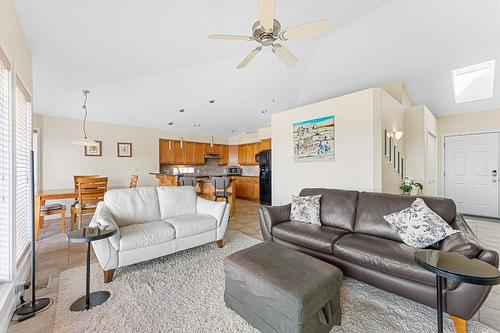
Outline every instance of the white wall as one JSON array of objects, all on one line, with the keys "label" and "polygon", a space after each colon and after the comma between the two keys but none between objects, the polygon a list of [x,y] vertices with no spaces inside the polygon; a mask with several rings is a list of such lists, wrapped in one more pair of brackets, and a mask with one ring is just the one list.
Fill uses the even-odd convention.
[{"label": "white wall", "polygon": [[380,89],[380,102],[378,106],[381,110],[381,131],[376,134],[380,137],[380,146],[382,149],[378,155],[383,157],[380,161],[382,176],[382,192],[389,193],[400,193],[399,186],[401,181],[401,177],[395,169],[393,163],[389,162],[389,159],[384,157],[384,129],[390,132],[395,131],[403,131],[403,136],[398,143],[397,148],[404,157],[405,155],[405,113],[404,115],[405,107],[391,95],[383,89]]},{"label": "white wall", "polygon": [[444,193],[444,137],[447,135],[481,133],[495,131],[500,131],[500,109],[495,110],[470,113],[438,118],[437,121],[438,143],[438,194],[442,196]]},{"label": "white wall", "polygon": [[[94,157],[84,156],[83,147],[72,145],[72,141],[82,136],[82,120],[48,116],[34,115],[34,127],[41,128],[42,174],[41,183],[43,189],[61,189],[73,187],[73,175],[96,174],[109,177],[110,186],[121,185],[128,185],[132,174],[139,174],[139,186],[152,186],[157,184],[155,177],[148,172],[159,172],[159,138],[169,138],[169,132],[160,130],[95,122],[87,122],[87,131],[89,138],[102,141],[102,157]],[[132,142],[132,158],[117,157],[117,142]],[[202,142],[209,142],[209,136],[185,132],[184,139]],[[215,143],[227,143],[227,138],[214,138]],[[178,139],[180,134],[172,132],[172,138]]]},{"label": "white wall", "polygon": [[271,138],[271,126],[267,127],[261,128],[256,131],[240,134],[242,135],[235,136],[228,138],[228,140],[229,144],[234,145],[257,142],[261,140]]},{"label": "white wall", "polygon": [[[374,164],[375,149],[374,137],[381,134],[374,131],[374,94],[380,94],[378,89],[370,89],[331,99],[272,115],[272,144],[273,148],[272,161],[272,177],[273,205],[289,203],[292,194],[298,194],[303,187],[318,187],[352,189],[371,191],[379,191],[381,187],[381,172],[375,172]],[[335,162],[295,162],[293,158],[293,123],[329,115],[335,115],[335,147],[336,151]]]}]

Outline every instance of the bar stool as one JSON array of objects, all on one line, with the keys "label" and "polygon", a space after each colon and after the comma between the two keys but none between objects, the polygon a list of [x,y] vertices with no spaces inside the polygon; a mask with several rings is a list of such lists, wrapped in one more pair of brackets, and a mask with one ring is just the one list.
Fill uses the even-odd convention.
[{"label": "bar stool", "polygon": [[[180,186],[191,186],[196,187],[196,186],[198,183],[198,181],[196,177],[189,177],[181,176],[183,177],[179,177],[179,182]],[[202,193],[197,191],[197,195],[199,195]]]},{"label": "bar stool", "polygon": [[229,197],[231,193],[227,191],[228,185],[229,187],[230,179],[227,177],[213,177],[211,178],[213,185],[214,189],[214,193],[213,193],[215,198],[214,201],[218,201],[219,198],[224,198],[228,203],[229,201]]},{"label": "bar stool", "polygon": [[45,216],[61,214],[60,225],[61,223],[61,232],[66,235],[66,228],[65,215],[66,209],[65,205],[57,203],[53,204],[47,204],[40,207],[40,216]]}]

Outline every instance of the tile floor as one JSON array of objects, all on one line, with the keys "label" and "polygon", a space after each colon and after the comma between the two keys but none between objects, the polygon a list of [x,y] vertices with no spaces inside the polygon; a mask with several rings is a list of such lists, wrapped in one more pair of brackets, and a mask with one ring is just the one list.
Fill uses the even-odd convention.
[{"label": "tile floor", "polygon": [[[59,225],[57,219],[49,222],[47,227],[43,231],[42,235],[37,247],[37,269],[39,290],[38,297],[51,297],[55,302],[57,295],[59,274],[63,271],[70,268],[85,265],[85,244],[74,244],[68,245],[64,235],[60,233]],[[255,238],[262,239],[258,222],[258,203],[238,199],[235,215],[230,222],[229,229],[237,230]],[[12,322],[7,333],[52,332],[55,316],[55,306],[53,305],[47,310],[36,315],[36,317],[20,323]],[[500,252],[500,223],[490,222],[470,218],[466,220],[479,238],[487,247]],[[500,286],[496,286],[477,315],[481,322],[500,331]],[[92,262],[97,261],[92,254]],[[29,296],[29,290],[25,294]],[[84,286],[82,281],[82,292]]]}]

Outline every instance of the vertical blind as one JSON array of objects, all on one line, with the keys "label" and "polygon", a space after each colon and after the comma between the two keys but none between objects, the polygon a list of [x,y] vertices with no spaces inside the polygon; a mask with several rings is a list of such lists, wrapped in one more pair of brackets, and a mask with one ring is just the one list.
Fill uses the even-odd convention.
[{"label": "vertical blind", "polygon": [[5,281],[10,279],[10,232],[11,228],[10,219],[10,152],[10,110],[11,106],[10,99],[10,67],[8,62],[0,48],[0,280]]},{"label": "vertical blind", "polygon": [[16,80],[15,95],[15,150],[16,154],[15,173],[16,187],[15,185],[16,198],[16,260],[19,261],[30,245],[31,233],[31,176],[30,172],[31,164],[31,138],[32,134],[31,117],[31,101],[29,95],[19,80]]}]

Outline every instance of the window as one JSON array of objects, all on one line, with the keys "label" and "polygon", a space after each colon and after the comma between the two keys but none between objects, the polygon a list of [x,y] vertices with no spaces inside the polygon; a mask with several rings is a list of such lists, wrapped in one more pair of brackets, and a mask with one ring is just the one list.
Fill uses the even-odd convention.
[{"label": "window", "polygon": [[31,100],[29,95],[20,81],[16,79],[15,94],[15,153],[16,157],[15,170],[15,178],[16,184],[15,188],[16,210],[16,260],[19,261],[30,245],[31,233],[31,176],[30,172],[31,166],[31,151],[32,147],[31,140],[32,135],[31,116]]},{"label": "window", "polygon": [[495,60],[493,60],[457,69],[452,71],[452,78],[456,104],[457,103],[461,103],[485,99],[493,97],[495,70]]},{"label": "window", "polygon": [[11,245],[10,238],[11,231],[10,212],[10,163],[11,159],[10,152],[10,118],[11,109],[10,90],[10,64],[0,48],[0,281],[6,281],[10,279],[10,249]]},{"label": "window", "polygon": [[32,150],[34,154],[34,188],[35,192],[39,191],[40,189],[40,167],[41,163],[40,156],[39,135],[39,130],[35,129],[33,129],[32,140]]}]

